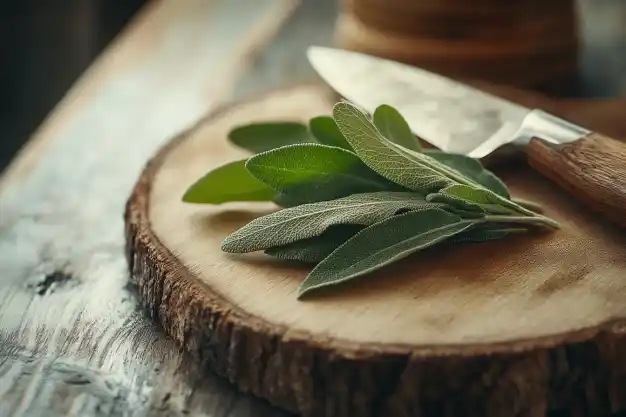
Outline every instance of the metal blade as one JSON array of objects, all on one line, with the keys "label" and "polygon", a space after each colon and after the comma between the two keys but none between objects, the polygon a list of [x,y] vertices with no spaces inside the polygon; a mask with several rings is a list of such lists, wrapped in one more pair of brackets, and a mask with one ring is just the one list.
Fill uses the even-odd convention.
[{"label": "metal blade", "polygon": [[[404,64],[359,53],[325,47],[311,46],[307,52],[310,63],[322,78],[343,97],[371,113],[381,104],[387,104],[396,108],[406,119],[414,134],[447,152],[467,154],[480,147],[484,155],[513,140],[530,110],[526,108],[439,75]],[[490,148],[486,150],[483,144]]]}]

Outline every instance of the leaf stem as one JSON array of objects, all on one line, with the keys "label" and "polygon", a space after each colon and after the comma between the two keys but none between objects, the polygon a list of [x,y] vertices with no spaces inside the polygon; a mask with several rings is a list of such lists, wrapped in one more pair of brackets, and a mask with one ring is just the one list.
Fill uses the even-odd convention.
[{"label": "leaf stem", "polygon": [[[522,214],[529,217],[540,218],[538,217],[544,218],[546,218],[545,217],[523,206],[512,200],[501,198],[507,202],[505,206],[514,210],[520,214]],[[551,222],[555,223],[554,221]]]},{"label": "leaf stem", "polygon": [[484,221],[495,223],[514,223],[523,224],[542,225],[547,226],[553,229],[559,229],[561,224],[549,218],[542,216],[538,215],[530,216],[524,216],[488,215],[484,217]]},{"label": "leaf stem", "polygon": [[543,212],[543,211],[542,207],[538,204],[534,202],[522,199],[511,199],[511,201],[529,210],[531,210],[539,214]]}]

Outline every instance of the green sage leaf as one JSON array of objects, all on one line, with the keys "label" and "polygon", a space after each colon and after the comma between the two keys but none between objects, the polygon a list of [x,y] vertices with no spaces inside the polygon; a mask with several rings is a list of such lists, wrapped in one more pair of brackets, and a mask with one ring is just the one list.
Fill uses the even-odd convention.
[{"label": "green sage leaf", "polygon": [[429,194],[425,197],[426,201],[437,203],[448,204],[456,210],[460,210],[468,212],[477,213],[483,214],[485,211],[480,205],[464,199],[451,195],[440,192]]},{"label": "green sage leaf", "polygon": [[342,198],[283,209],[256,219],[229,235],[222,243],[222,251],[236,253],[252,252],[278,246],[286,245],[297,241],[321,235],[331,226],[341,224],[347,224],[367,226],[378,222],[386,218],[405,211],[420,211],[435,208],[442,208],[446,206],[435,203],[429,203],[419,196],[413,193],[384,191],[380,192],[355,194]]},{"label": "green sage leaf", "polygon": [[209,172],[189,187],[182,197],[182,201],[189,203],[216,204],[239,201],[271,201],[277,193],[273,189],[252,176],[245,167],[246,160],[237,160],[218,167]]},{"label": "green sage leaf", "polygon": [[315,140],[310,133],[306,125],[296,122],[267,122],[265,123],[255,123],[239,126],[231,130],[228,135],[228,140],[235,145],[239,147],[255,153],[263,152],[283,146],[301,143],[314,143]]},{"label": "green sage leaf", "polygon": [[475,188],[458,184],[441,189],[440,193],[474,203],[478,204],[489,214],[484,218],[492,222],[527,224],[554,229],[558,229],[560,227],[559,223],[554,220],[531,211],[489,190],[482,188]]},{"label": "green sage leaf", "polygon": [[418,251],[445,240],[471,227],[476,221],[462,219],[457,215],[438,209],[430,209],[417,212],[411,212],[386,219],[364,229],[335,250],[312,270],[300,286],[298,296],[320,288],[341,283],[372,272]]},{"label": "green sage leaf", "polygon": [[316,144],[296,144],[275,149],[252,156],[246,163],[246,168],[255,178],[300,203],[323,201],[343,197],[352,194],[368,192],[382,191],[401,188],[374,172],[353,153],[342,148]]},{"label": "green sage leaf", "polygon": [[543,213],[543,208],[538,203],[518,198],[512,198],[511,201],[518,205],[523,207],[526,209],[540,214]]},{"label": "green sage leaf", "polygon": [[446,166],[424,154],[416,152],[395,144],[384,137],[368,119],[363,112],[351,104],[344,102],[339,102],[333,108],[333,116],[339,128],[361,160],[373,170],[382,176],[409,189],[422,192],[425,194],[453,184],[472,184],[468,180]]},{"label": "green sage leaf", "polygon": [[358,232],[363,229],[363,226],[357,225],[338,225],[329,227],[322,235],[297,241],[290,244],[265,249],[265,253],[280,259],[296,261],[308,263],[317,263],[324,259],[338,247]]},{"label": "green sage leaf", "polygon": [[439,191],[440,194],[470,203],[473,203],[481,206],[481,207],[493,210],[500,210],[502,214],[511,214],[511,211],[516,212],[521,212],[517,209],[525,210],[522,207],[503,197],[489,190],[481,188],[476,188],[460,184],[456,184],[445,188]]},{"label": "green sage leaf", "polygon": [[527,231],[527,229],[521,228],[508,227],[500,225],[479,224],[451,238],[448,242],[453,244],[460,243],[481,243],[501,239],[513,233],[522,233]]},{"label": "green sage leaf", "polygon": [[456,170],[467,177],[486,188],[505,198],[510,198],[508,189],[504,183],[492,172],[488,170],[477,160],[464,155],[447,153],[439,150],[424,150],[425,154],[445,165]]},{"label": "green sage leaf", "polygon": [[324,200],[311,201],[312,197],[304,192],[298,189],[294,189],[293,193],[289,194],[283,193],[277,193],[273,200],[274,203],[279,206],[285,208],[294,207],[303,204],[307,204],[313,202],[322,201],[326,201]]},{"label": "green sage leaf", "polygon": [[373,121],[375,126],[385,138],[403,147],[419,152],[421,151],[421,146],[418,140],[412,132],[408,124],[402,115],[394,108],[388,105],[381,105],[376,108],[373,114]]},{"label": "green sage leaf", "polygon": [[331,146],[335,146],[352,151],[352,148],[347,141],[337,126],[333,118],[329,116],[318,116],[310,119],[309,124],[309,128],[311,133],[319,143]]}]

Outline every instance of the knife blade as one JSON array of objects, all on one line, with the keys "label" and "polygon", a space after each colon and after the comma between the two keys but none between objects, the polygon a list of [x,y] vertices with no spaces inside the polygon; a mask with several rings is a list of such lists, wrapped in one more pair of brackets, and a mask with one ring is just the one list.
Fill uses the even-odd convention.
[{"label": "knife blade", "polygon": [[530,165],[593,209],[621,225],[626,227],[626,144],[539,109],[530,109],[438,74],[397,62],[352,51],[311,45],[307,51],[309,62],[322,79],[344,98],[371,114],[381,103],[393,106],[403,115],[415,135],[446,152],[464,154],[474,158],[482,158],[502,148],[513,147],[526,151]]}]

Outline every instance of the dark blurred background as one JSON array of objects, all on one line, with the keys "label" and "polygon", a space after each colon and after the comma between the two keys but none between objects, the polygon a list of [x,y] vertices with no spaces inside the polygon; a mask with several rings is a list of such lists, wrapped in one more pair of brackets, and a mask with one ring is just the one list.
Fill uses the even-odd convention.
[{"label": "dark blurred background", "polygon": [[[2,98],[0,108],[0,172],[13,156],[82,73],[114,38],[135,13],[150,0],[0,0],[0,39],[2,62],[0,66],[0,94]],[[580,71],[583,79],[579,93],[583,96],[610,97],[626,94],[626,0],[578,0],[583,39]],[[306,39],[316,42],[331,36],[332,27],[337,11],[338,0],[302,0],[300,8],[294,13],[285,30],[296,26],[306,33]],[[268,56],[278,60],[287,48],[279,45],[270,49]],[[299,71],[307,64],[302,62],[300,67],[287,66],[292,71]],[[242,85],[246,85],[245,76]]]},{"label": "dark blurred background", "polygon": [[0,0],[0,54],[2,62],[0,68],[0,172],[28,137],[81,74],[145,2],[144,0]]}]

